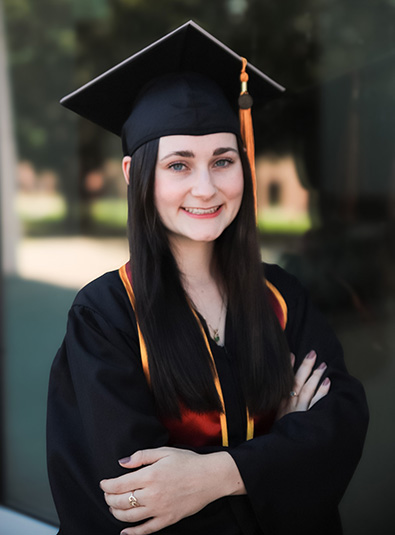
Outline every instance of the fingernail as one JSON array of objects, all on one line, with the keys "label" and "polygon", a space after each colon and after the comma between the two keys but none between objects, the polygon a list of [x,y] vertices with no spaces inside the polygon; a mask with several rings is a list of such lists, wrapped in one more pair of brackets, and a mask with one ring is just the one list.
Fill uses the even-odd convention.
[{"label": "fingernail", "polygon": [[118,459],[118,463],[123,464],[125,464],[129,462],[130,460],[130,456],[128,457],[123,458],[119,460]]},{"label": "fingernail", "polygon": [[312,359],[316,357],[316,352],[313,350],[311,351],[307,354],[306,359]]},{"label": "fingernail", "polygon": [[328,386],[326,385],[330,384],[330,380],[327,376],[327,379],[326,377],[322,383],[323,386]]},{"label": "fingernail", "polygon": [[119,534],[122,535],[127,535],[129,534],[125,531],[123,531]]},{"label": "fingernail", "polygon": [[317,369],[321,370],[325,370],[323,369],[327,368],[327,366],[325,362],[322,362],[318,367]]}]

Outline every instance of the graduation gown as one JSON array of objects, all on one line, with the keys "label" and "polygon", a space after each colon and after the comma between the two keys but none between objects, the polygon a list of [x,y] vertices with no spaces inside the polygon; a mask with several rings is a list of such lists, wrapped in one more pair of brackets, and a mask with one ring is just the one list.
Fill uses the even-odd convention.
[{"label": "graduation gown", "polygon": [[117,271],[106,274],[91,283],[79,292],[69,313],[66,336],[52,366],[49,389],[47,433],[48,467],[51,486],[61,525],[59,533],[63,535],[117,535],[127,524],[117,521],[109,512],[99,485],[99,480],[116,477],[126,472],[116,461],[140,449],[154,448],[166,445],[178,445],[203,453],[226,449],[235,461],[245,484],[248,495],[225,497],[210,504],[201,511],[161,531],[170,535],[263,535],[308,534],[333,535],[342,533],[338,510],[338,505],[360,458],[367,427],[368,414],[363,387],[346,370],[340,344],[322,316],[313,306],[299,282],[277,266],[265,265],[265,275],[286,305],[287,317],[285,332],[291,350],[296,356],[296,368],[312,348],[317,352],[317,365],[324,360],[328,366],[326,373],[332,381],[329,394],[308,411],[289,414],[274,422],[268,414],[252,440],[246,440],[246,414],[234,361],[231,323],[227,317],[224,349],[210,341],[224,397],[230,446],[223,448],[219,439],[203,437],[198,446],[188,443],[188,434],[175,444],[171,431],[158,417],[142,365],[136,321],[128,295]]}]

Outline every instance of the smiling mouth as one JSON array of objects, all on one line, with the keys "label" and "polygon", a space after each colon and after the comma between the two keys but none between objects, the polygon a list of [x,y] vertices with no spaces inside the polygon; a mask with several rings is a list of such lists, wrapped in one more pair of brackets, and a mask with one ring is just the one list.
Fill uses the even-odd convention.
[{"label": "smiling mouth", "polygon": [[218,206],[211,208],[207,209],[197,208],[191,208],[183,207],[183,210],[191,214],[196,215],[206,215],[213,214],[218,211],[221,207],[223,205],[218,205]]}]

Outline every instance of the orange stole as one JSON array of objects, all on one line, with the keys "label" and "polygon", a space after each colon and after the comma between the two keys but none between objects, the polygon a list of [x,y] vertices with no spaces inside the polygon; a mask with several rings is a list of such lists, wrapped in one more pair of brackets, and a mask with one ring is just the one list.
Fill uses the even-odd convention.
[{"label": "orange stole", "polygon": [[[227,415],[214,411],[203,413],[196,413],[181,404],[181,419],[163,418],[162,422],[169,432],[169,445],[184,445],[194,447],[215,446],[219,445],[228,446],[227,427],[223,422]],[[275,412],[271,411],[251,418],[247,415],[248,428],[247,433],[247,440],[253,438],[254,434],[259,436],[268,432],[274,422]],[[269,292],[269,300],[282,327],[284,330],[287,322],[287,306],[283,297],[274,285],[266,281]],[[134,295],[131,282],[131,271],[129,262],[119,269],[119,274],[129,297],[131,304],[134,310]],[[137,321],[141,355],[143,368],[148,384],[150,384],[148,357],[144,341]]]}]

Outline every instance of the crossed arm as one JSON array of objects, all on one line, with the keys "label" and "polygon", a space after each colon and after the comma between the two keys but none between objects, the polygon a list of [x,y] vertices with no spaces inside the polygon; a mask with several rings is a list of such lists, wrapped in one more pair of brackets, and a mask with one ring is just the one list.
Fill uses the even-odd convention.
[{"label": "crossed arm", "polygon": [[[128,458],[118,461],[122,466],[133,471],[114,479],[103,480],[100,485],[104,493],[104,497],[114,517],[121,521],[130,523],[145,521],[142,525],[123,529],[122,535],[146,535],[157,531],[197,512],[220,497],[246,494],[244,483],[234,460],[227,452],[217,452],[203,455],[187,450],[168,447],[158,448],[138,451]],[[318,386],[327,366],[323,363],[314,369],[315,362],[317,357],[315,352],[311,351],[302,362],[295,375],[293,391],[295,395],[284,400],[277,414],[278,419],[292,412],[307,410],[329,393],[330,380],[326,379]],[[131,507],[129,500],[132,490],[139,507]],[[291,355],[293,366],[295,358]]]}]

